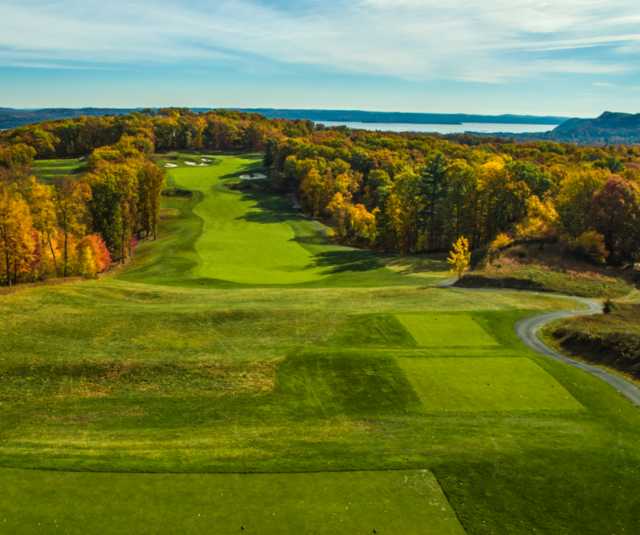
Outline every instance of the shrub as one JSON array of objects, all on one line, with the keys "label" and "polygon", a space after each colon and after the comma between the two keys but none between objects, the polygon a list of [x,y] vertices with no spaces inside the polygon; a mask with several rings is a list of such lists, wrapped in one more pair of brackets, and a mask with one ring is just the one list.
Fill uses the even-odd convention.
[{"label": "shrub", "polygon": [[596,231],[592,230],[585,232],[578,237],[569,242],[569,249],[576,254],[599,264],[604,264],[609,255],[609,252],[606,247],[603,235]]},{"label": "shrub", "polygon": [[498,253],[512,245],[514,241],[512,237],[505,233],[500,233],[491,243],[489,247],[489,253],[492,258]]}]

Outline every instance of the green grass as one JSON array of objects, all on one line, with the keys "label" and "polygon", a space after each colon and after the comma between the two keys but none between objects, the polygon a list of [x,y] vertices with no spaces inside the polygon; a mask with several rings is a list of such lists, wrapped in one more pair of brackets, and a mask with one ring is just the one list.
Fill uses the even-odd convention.
[{"label": "green grass", "polygon": [[454,347],[482,347],[498,345],[496,341],[469,315],[461,314],[402,314],[396,316],[401,323],[411,335],[420,347],[438,347],[447,345]]},{"label": "green grass", "polygon": [[[55,473],[41,474],[28,472],[4,471],[3,483],[11,490],[0,495],[0,530],[4,533],[45,533],[61,531],[68,534],[101,533],[164,533],[170,525],[182,533],[223,534],[240,533],[273,535],[312,533],[320,535],[350,534],[395,533],[406,535],[460,535],[464,532],[433,475],[425,470],[412,471],[230,475],[130,475]],[[47,508],[24,508],[24,503],[45,503]],[[108,524],[102,521],[106,513],[109,517]],[[84,506],[70,508],[69,504],[80,504]]]},{"label": "green grass", "polygon": [[78,174],[84,169],[86,162],[84,158],[70,158],[66,159],[58,159],[36,160],[33,164],[32,171],[37,178],[47,183],[53,182],[55,179],[70,175]]},{"label": "green grass", "polygon": [[435,358],[429,359],[405,358],[400,360],[400,365],[418,393],[427,412],[448,411],[472,412],[501,411],[573,411],[582,409],[581,405],[550,375],[527,358]]},{"label": "green grass", "polygon": [[401,346],[416,347],[416,341],[399,320],[396,316],[388,314],[371,314],[351,317],[331,341],[333,345],[340,347],[346,345],[367,347],[372,346]]},{"label": "green grass", "polygon": [[[603,382],[576,369],[532,353],[515,337],[514,324],[525,316],[576,306],[557,296],[502,290],[473,291],[432,287],[445,275],[441,260],[428,258],[393,259],[327,242],[321,225],[303,218],[284,203],[272,205],[267,191],[240,192],[230,188],[236,179],[224,176],[257,166],[255,158],[230,156],[204,167],[187,168],[185,162],[195,155],[168,155],[174,163],[170,187],[190,186],[195,195],[164,198],[160,240],[140,244],[134,262],[115,274],[93,281],[26,287],[0,294],[0,533],[83,532],[217,533],[235,532],[258,533],[317,533],[459,533],[456,517],[467,534],[571,534],[632,533],[639,532],[640,411]],[[249,281],[243,256],[235,250],[238,278],[216,246],[224,236],[252,245],[255,231],[272,245],[262,245],[288,257],[295,269],[281,273],[278,262],[246,251],[256,265],[256,277]],[[307,268],[297,255],[309,253],[316,265]]]},{"label": "green grass", "polygon": [[[169,285],[223,287],[293,285],[309,287],[341,286],[346,287],[406,285],[423,285],[447,277],[446,264],[440,260],[408,259],[401,263],[367,251],[333,244],[326,239],[326,227],[296,212],[286,199],[259,187],[243,190],[234,189],[241,175],[261,168],[260,156],[207,156],[211,162],[202,167],[186,166],[185,161],[200,162],[201,155],[173,154],[160,160],[161,166],[168,162],[178,167],[167,169],[169,186],[193,192],[192,197],[173,197],[165,199],[163,216],[166,222],[159,243],[142,245],[131,269],[122,274],[122,278],[130,281]],[[405,274],[411,265],[411,275]]]}]

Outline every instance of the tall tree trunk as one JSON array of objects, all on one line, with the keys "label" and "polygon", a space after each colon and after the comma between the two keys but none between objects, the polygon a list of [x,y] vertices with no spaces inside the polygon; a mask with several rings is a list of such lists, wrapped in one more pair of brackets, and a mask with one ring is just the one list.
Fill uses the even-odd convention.
[{"label": "tall tree trunk", "polygon": [[68,233],[65,228],[64,233],[64,243],[63,254],[64,258],[63,275],[66,279],[68,272]]},{"label": "tall tree trunk", "polygon": [[54,270],[57,276],[58,272],[57,263],[57,260],[50,233],[47,233],[47,239],[50,250],[52,255],[52,259],[54,264]]},{"label": "tall tree trunk", "polygon": [[7,283],[8,286],[11,286],[11,279],[10,260],[9,251],[5,240],[5,267]]}]

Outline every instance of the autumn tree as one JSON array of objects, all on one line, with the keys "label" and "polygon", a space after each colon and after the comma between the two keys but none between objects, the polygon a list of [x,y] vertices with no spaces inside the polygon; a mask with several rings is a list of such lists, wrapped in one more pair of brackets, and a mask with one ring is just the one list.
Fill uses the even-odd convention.
[{"label": "autumn tree", "polygon": [[540,240],[550,238],[556,236],[559,220],[559,216],[551,199],[541,200],[538,196],[534,195],[527,200],[527,213],[525,217],[516,227],[516,234],[518,238],[526,240]]},{"label": "autumn tree", "polygon": [[164,172],[156,165],[150,161],[146,161],[142,163],[138,172],[138,205],[139,231],[144,233],[145,237],[152,236],[155,240],[157,237],[157,230],[159,219],[161,194],[165,178]]},{"label": "autumn tree", "polygon": [[20,275],[30,273],[30,266],[34,258],[36,245],[29,206],[19,193],[15,189],[0,184],[0,257],[2,261],[2,271],[4,283],[10,286],[18,282]]},{"label": "autumn tree", "polygon": [[76,180],[72,177],[66,177],[56,183],[54,201],[58,223],[62,237],[63,247],[62,256],[62,276],[67,277],[69,273],[69,264],[71,249],[70,242],[80,237],[85,233],[87,225],[87,204],[91,198],[91,190],[85,182]]},{"label": "autumn tree", "polygon": [[[58,270],[57,257],[57,246],[58,224],[55,195],[55,191],[52,186],[40,183],[32,176],[22,184],[22,194],[29,206],[34,228],[37,232],[38,247],[40,251],[40,276],[45,276],[49,271],[56,275]],[[51,269],[46,265],[44,258],[50,257]],[[44,253],[48,250],[48,255]]]},{"label": "autumn tree", "polygon": [[448,257],[447,261],[451,266],[452,270],[458,278],[461,278],[465,272],[469,270],[471,257],[469,242],[465,237],[460,236],[453,245]]},{"label": "autumn tree", "polygon": [[613,261],[618,262],[637,259],[640,254],[640,190],[637,185],[620,177],[612,176],[593,197],[591,211],[594,228],[603,235],[606,247],[611,255]]}]

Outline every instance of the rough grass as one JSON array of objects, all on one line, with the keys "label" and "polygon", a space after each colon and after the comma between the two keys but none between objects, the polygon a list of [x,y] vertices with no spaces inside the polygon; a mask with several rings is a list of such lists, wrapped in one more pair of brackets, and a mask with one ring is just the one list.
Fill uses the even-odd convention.
[{"label": "rough grass", "polygon": [[554,378],[528,359],[522,358],[428,358],[400,358],[400,365],[415,388],[427,412],[448,411],[472,412],[501,411],[573,411],[582,409],[581,405]]},{"label": "rough grass", "polygon": [[613,271],[609,272],[584,263],[570,263],[566,266],[561,264],[559,260],[555,259],[546,263],[542,261],[537,261],[535,257],[525,262],[511,257],[506,257],[495,261],[481,270],[471,272],[455,284],[460,287],[479,287],[512,288],[527,290],[553,292],[584,297],[606,297],[613,298],[625,296],[633,290],[633,286]]}]

